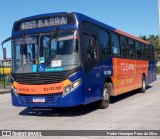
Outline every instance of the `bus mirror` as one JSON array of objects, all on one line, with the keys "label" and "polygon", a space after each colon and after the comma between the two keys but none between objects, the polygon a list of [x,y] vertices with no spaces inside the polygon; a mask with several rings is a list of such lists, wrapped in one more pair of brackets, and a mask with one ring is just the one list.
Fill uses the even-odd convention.
[{"label": "bus mirror", "polygon": [[11,40],[13,38],[11,37],[10,37],[6,39],[0,44],[3,46],[3,44]]}]

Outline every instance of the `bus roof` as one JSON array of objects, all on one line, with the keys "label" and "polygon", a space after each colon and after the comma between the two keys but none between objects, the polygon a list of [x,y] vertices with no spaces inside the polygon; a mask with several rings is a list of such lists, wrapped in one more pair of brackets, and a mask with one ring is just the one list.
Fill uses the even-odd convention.
[{"label": "bus roof", "polygon": [[125,36],[141,42],[142,42],[146,44],[150,44],[150,42],[146,41],[132,35],[122,31],[113,27],[98,21],[92,18],[80,13],[74,12],[70,13],[66,12],[57,12],[59,13],[54,13],[42,14],[28,17],[24,18],[23,18],[17,21],[18,22],[23,22],[21,21],[36,19],[45,17],[49,17],[57,15],[72,14],[75,16],[77,21],[82,23],[82,22],[86,21],[94,24],[99,26],[103,28],[105,28],[112,31]]},{"label": "bus roof", "polygon": [[47,17],[51,16],[49,17],[57,15],[68,14],[67,12],[57,12],[55,13],[49,13],[36,15],[23,18],[17,21],[17,22],[21,22],[22,21],[35,19],[38,18]]},{"label": "bus roof", "polygon": [[105,28],[112,31],[120,34],[133,39],[144,43],[146,44],[150,44],[150,42],[143,40],[130,34],[120,30],[108,25],[98,21],[94,19],[80,13],[78,13],[74,12],[74,14],[79,18],[77,19],[81,19],[82,23],[84,21],[90,22],[97,25],[103,27],[101,28]]}]

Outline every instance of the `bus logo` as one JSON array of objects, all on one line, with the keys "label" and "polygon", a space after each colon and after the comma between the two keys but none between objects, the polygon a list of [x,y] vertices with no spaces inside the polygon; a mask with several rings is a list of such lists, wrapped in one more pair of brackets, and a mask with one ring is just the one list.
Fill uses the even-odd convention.
[{"label": "bus logo", "polygon": [[135,70],[135,65],[134,64],[122,63],[121,64],[121,70],[124,71]]}]

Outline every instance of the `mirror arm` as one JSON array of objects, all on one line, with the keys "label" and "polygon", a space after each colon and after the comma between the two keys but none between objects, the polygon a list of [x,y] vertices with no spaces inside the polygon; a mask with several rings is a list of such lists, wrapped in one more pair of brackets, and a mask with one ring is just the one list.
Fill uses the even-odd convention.
[{"label": "mirror arm", "polygon": [[11,37],[10,37],[6,39],[1,43],[1,44],[3,48],[3,44],[11,40],[13,38]]}]

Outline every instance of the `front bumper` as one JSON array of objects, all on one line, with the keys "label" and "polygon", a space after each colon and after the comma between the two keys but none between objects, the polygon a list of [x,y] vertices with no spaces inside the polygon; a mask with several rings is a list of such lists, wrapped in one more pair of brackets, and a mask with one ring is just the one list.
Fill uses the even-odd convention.
[{"label": "front bumper", "polygon": [[[71,92],[67,95],[66,96],[62,96],[62,93],[57,94],[41,95],[17,95],[14,93],[12,89],[11,90],[12,105],[14,106],[31,107],[68,107],[77,106],[83,104],[84,104],[84,99],[85,93],[83,91],[82,85],[80,85],[80,86]],[[43,99],[46,101],[44,102],[33,102],[33,98],[34,100],[35,98],[39,99]]]}]

